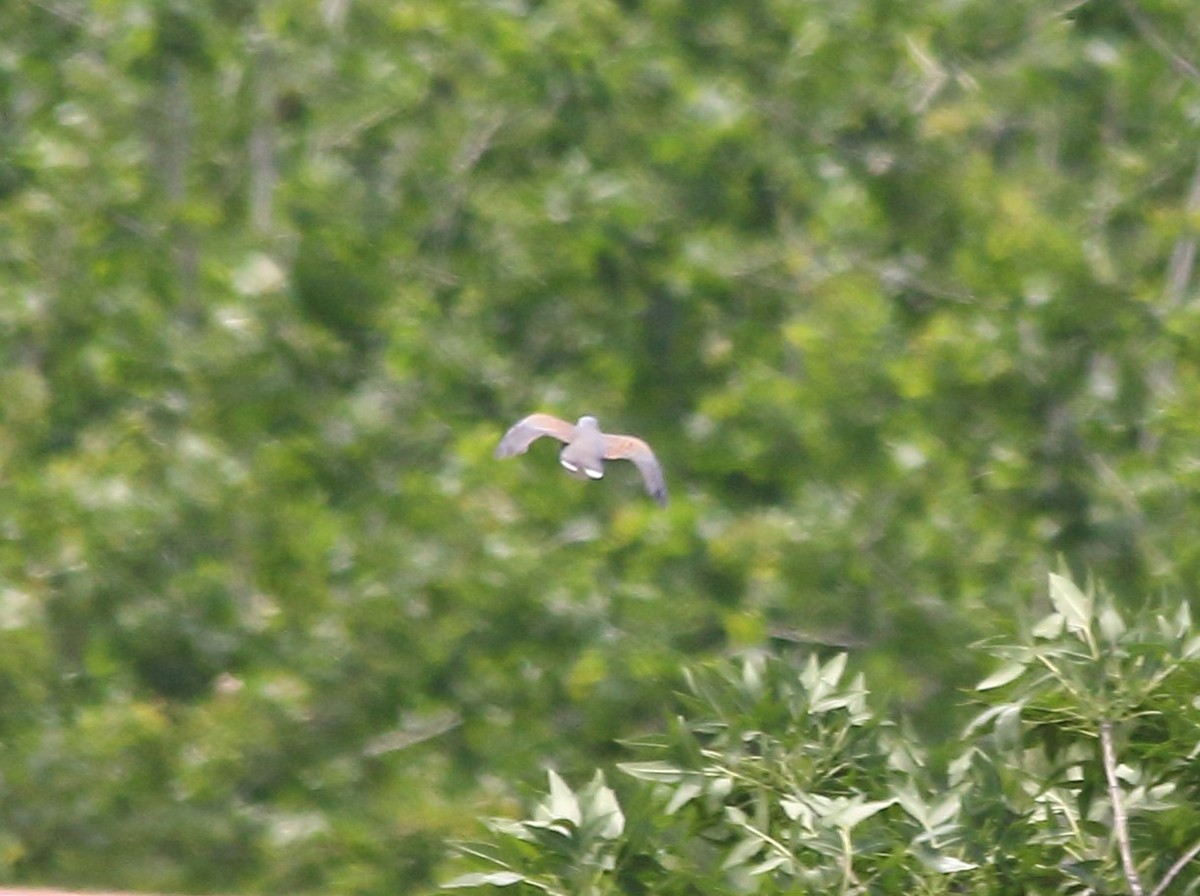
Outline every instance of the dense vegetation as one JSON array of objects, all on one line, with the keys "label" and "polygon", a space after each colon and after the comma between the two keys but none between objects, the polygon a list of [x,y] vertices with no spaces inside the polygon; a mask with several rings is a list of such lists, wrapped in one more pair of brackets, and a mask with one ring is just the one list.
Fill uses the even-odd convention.
[{"label": "dense vegetation", "polygon": [[549,795],[530,820],[492,822],[498,842],[461,846],[484,869],[449,880],[447,889],[509,886],[521,893],[623,894],[780,893],[995,893],[1060,892],[1161,894],[1179,878],[1192,893],[1199,885],[1193,863],[1200,854],[1200,806],[1194,764],[1200,644],[1186,604],[1134,628],[1106,595],[1082,591],[1064,576],[1050,576],[1052,611],[1014,642],[988,650],[1006,662],[976,688],[986,703],[947,762],[933,762],[910,734],[886,723],[871,708],[861,675],[846,683],[844,653],[821,665],[811,656],[803,669],[759,654],[691,673],[680,719],[662,736],[630,746],[649,759],[621,764],[620,771],[636,780],[620,801],[599,772],[577,795],[552,771]]},{"label": "dense vegetation", "polygon": [[[18,0],[0,6],[0,654],[0,877],[11,880],[217,892],[412,892],[451,878],[446,839],[477,834],[476,816],[520,814],[515,796],[556,778],[663,826],[656,847],[705,834],[715,795],[680,827],[618,778],[615,763],[649,762],[623,739],[690,737],[715,714],[739,732],[765,712],[785,752],[814,733],[792,714],[823,669],[848,667],[831,687],[872,692],[867,721],[830,720],[867,745],[853,790],[824,796],[886,802],[897,779],[876,763],[896,741],[947,776],[964,726],[980,718],[963,693],[996,672],[996,656],[972,642],[1023,645],[1084,630],[1032,633],[1052,607],[1043,585],[1049,569],[1104,582],[1114,616],[1158,664],[1182,664],[1164,688],[1191,680],[1182,610],[1200,578],[1200,308],[1194,262],[1200,219],[1200,14],[1190,0],[1074,0],[1055,5],[965,0],[753,0],[535,0],[244,2]],[[536,408],[644,435],[665,463],[673,502],[664,512],[643,496],[632,468],[584,486],[560,474],[548,444],[502,464],[490,452],[507,424]],[[1161,698],[1162,730],[1134,743],[1128,764],[1176,788],[1159,863],[1176,861],[1200,835],[1177,764],[1196,739],[1185,700]],[[1130,715],[1048,709],[1034,718],[1000,712],[1006,738],[1063,738],[1087,782],[1098,781],[1079,744]],[[734,679],[761,665],[766,682],[751,708],[717,694],[679,708],[675,694],[707,675]],[[890,807],[864,819],[894,849],[922,819]],[[901,863],[854,870],[885,885],[915,871]],[[972,866],[1001,859],[963,846],[934,854]],[[1130,879],[1095,849],[1102,886]],[[1172,605],[1161,643],[1148,595]],[[1048,682],[1006,681],[1050,701]],[[779,859],[738,845],[739,863]],[[1087,807],[1112,806],[1085,787]]]}]

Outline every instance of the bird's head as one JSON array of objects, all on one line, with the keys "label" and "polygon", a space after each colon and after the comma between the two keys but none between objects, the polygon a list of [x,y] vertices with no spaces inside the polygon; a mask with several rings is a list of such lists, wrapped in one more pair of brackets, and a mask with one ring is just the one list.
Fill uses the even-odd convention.
[{"label": "bird's head", "polygon": [[599,429],[597,417],[585,415],[580,417],[576,425],[578,428],[591,429]]}]

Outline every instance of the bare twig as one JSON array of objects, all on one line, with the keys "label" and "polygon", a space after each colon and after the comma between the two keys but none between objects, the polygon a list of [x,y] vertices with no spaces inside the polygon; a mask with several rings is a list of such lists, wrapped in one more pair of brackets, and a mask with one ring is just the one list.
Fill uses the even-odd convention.
[{"label": "bare twig", "polygon": [[1125,876],[1130,889],[1131,896],[1143,896],[1144,891],[1133,860],[1126,815],[1117,778],[1117,766],[1112,736],[1112,722],[1106,719],[1100,723],[1099,733],[1104,771],[1106,776],[1113,815],[1113,822]]},{"label": "bare twig", "polygon": [[1197,842],[1177,861],[1170,868],[1159,883],[1152,891],[1150,896],[1160,896],[1173,879],[1180,873],[1185,866],[1200,854],[1200,842]]}]

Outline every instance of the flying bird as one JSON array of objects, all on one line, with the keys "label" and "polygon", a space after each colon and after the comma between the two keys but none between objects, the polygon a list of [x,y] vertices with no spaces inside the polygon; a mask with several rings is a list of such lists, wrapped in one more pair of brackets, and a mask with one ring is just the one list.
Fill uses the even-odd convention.
[{"label": "flying bird", "polygon": [[508,430],[496,448],[495,457],[503,458],[525,453],[532,442],[544,436],[554,437],[565,444],[560,453],[560,464],[573,476],[580,479],[601,479],[604,474],[603,461],[620,459],[631,460],[641,472],[647,493],[662,506],[667,505],[667,492],[662,468],[648,444],[641,439],[630,435],[608,434],[601,431],[596,417],[583,415],[575,425],[546,413],[534,413],[519,421]]}]

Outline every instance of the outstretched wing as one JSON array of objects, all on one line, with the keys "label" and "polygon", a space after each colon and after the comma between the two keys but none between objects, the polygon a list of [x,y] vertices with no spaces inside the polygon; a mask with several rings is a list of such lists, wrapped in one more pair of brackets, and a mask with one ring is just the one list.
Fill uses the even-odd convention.
[{"label": "outstretched wing", "polygon": [[604,435],[604,456],[605,460],[622,459],[630,460],[637,466],[643,477],[647,493],[663,506],[667,505],[667,493],[663,471],[655,455],[646,442],[636,437],[625,435]]},{"label": "outstretched wing", "polygon": [[517,422],[508,430],[499,443],[494,453],[498,459],[524,453],[532,442],[543,436],[551,436],[563,442],[569,442],[574,438],[575,426],[552,415],[541,413],[534,413]]}]

